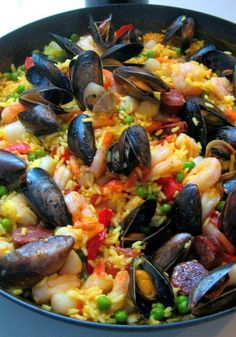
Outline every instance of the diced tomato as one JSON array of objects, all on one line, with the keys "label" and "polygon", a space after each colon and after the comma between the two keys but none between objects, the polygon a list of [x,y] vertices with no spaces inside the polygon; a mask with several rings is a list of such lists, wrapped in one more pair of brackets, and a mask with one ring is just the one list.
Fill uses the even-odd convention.
[{"label": "diced tomato", "polygon": [[228,108],[225,108],[224,113],[226,117],[227,117],[229,121],[233,123],[234,122],[236,121],[236,111],[230,107],[226,107]]},{"label": "diced tomato", "polygon": [[235,262],[236,262],[236,256],[235,255],[231,255],[226,253],[223,254],[223,259],[226,263]]},{"label": "diced tomato", "polygon": [[28,154],[30,152],[31,148],[29,144],[25,143],[20,143],[18,144],[13,144],[8,146],[4,148],[5,151],[14,152],[18,152],[20,154]]},{"label": "diced tomato", "polygon": [[135,250],[131,248],[127,248],[117,247],[116,250],[127,257],[135,257],[139,256],[139,252],[138,252]]},{"label": "diced tomato", "polygon": [[103,83],[104,81],[103,85],[106,90],[110,88],[111,88],[113,80],[113,73],[110,71],[106,69],[103,69]]},{"label": "diced tomato", "polygon": [[103,230],[89,240],[87,244],[87,253],[88,251],[87,259],[90,260],[95,260],[97,255],[98,250],[102,243],[105,241],[106,237],[106,229]]},{"label": "diced tomato", "polygon": [[112,275],[113,279],[116,275],[116,274],[121,270],[117,268],[110,264],[106,264],[106,270],[107,274],[108,274]]},{"label": "diced tomato", "polygon": [[100,202],[101,200],[101,196],[98,194],[96,194],[92,196],[90,200],[90,202],[93,206],[97,206]]},{"label": "diced tomato", "polygon": [[116,36],[119,37],[124,34],[130,30],[134,28],[135,27],[131,24],[126,24],[122,26],[116,31]]},{"label": "diced tomato", "polygon": [[103,224],[105,228],[109,226],[112,218],[112,214],[113,214],[112,210],[108,208],[104,208],[102,209],[97,212],[98,214],[98,218],[99,222]]},{"label": "diced tomato", "polygon": [[167,177],[165,178],[160,178],[158,181],[159,184],[162,185],[162,190],[166,197],[167,201],[168,201],[172,200],[175,196],[176,192],[177,192],[181,191],[182,187],[182,184],[173,177]]},{"label": "diced tomato", "polygon": [[105,264],[106,263],[102,262],[98,264],[97,264],[94,269],[94,273],[96,273],[98,275],[103,275],[105,272]]},{"label": "diced tomato", "polygon": [[124,185],[120,180],[114,179],[110,181],[102,186],[103,191],[104,189],[108,189],[113,192],[118,192],[118,193],[122,191],[124,187]]},{"label": "diced tomato", "polygon": [[25,58],[25,62],[24,63],[25,67],[27,70],[33,66],[34,66],[34,63],[31,56],[29,56]]},{"label": "diced tomato", "polygon": [[64,152],[61,156],[60,159],[63,158],[65,159],[65,161],[69,160],[71,155],[72,155],[71,150],[70,152],[69,148],[66,148]]}]

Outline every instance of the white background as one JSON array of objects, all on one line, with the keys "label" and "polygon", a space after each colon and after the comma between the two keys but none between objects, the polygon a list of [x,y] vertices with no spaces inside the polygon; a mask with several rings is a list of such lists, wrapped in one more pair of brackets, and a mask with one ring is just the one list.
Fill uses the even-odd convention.
[{"label": "white background", "polygon": [[[80,8],[85,6],[85,0],[4,0],[1,2],[0,19],[0,36],[4,35],[14,29],[39,19],[58,13],[75,9]],[[236,22],[236,0],[181,0],[169,1],[171,0],[153,1],[149,0],[149,4],[158,4],[192,9],[214,15],[231,21]]]}]

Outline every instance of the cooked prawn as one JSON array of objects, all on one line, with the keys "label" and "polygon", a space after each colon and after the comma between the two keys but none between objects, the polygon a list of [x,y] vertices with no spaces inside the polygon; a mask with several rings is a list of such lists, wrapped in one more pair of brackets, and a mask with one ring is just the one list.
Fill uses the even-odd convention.
[{"label": "cooked prawn", "polygon": [[201,197],[202,211],[202,221],[203,223],[206,219],[215,208],[218,203],[221,199],[221,194],[217,188],[215,187],[213,187],[208,189],[203,192]]},{"label": "cooked prawn", "polygon": [[181,149],[182,147],[187,150],[187,154],[189,158],[190,157],[194,158],[199,155],[200,149],[199,151],[199,147],[195,140],[189,136],[183,133],[180,133],[177,137],[175,143],[176,148]]},{"label": "cooked prawn", "polygon": [[165,142],[167,143],[156,145],[151,152],[151,159],[152,167],[156,166],[156,165],[165,160],[172,155],[174,150],[173,146],[169,143]]},{"label": "cooked prawn", "polygon": [[83,286],[82,289],[86,290],[93,287],[97,287],[101,289],[104,293],[108,293],[112,289],[113,285],[113,281],[112,276],[104,272],[100,275],[93,273],[88,277]]},{"label": "cooked prawn", "polygon": [[232,93],[232,87],[229,80],[225,77],[212,77],[210,81],[212,89],[212,91],[219,99],[223,99],[225,96],[233,94]]},{"label": "cooked prawn", "polygon": [[183,185],[188,185],[186,184],[192,183],[197,185],[201,193],[214,186],[216,182],[220,179],[221,173],[221,165],[218,159],[217,159],[213,157],[207,157],[209,158],[205,158],[190,171],[185,177],[183,181]]},{"label": "cooked prawn", "polygon": [[176,174],[181,170],[182,166],[182,161],[175,155],[171,155],[171,156],[157,164],[151,169],[150,178],[152,180],[157,180],[161,177],[167,176],[172,174]]},{"label": "cooked prawn", "polygon": [[2,121],[3,123],[8,124],[17,120],[17,117],[19,113],[25,111],[25,109],[23,105],[21,103],[17,102],[18,103],[13,103],[12,105],[7,107],[3,109],[1,113]]},{"label": "cooked prawn", "polygon": [[111,306],[110,311],[114,312],[122,308],[124,304],[128,294],[129,276],[128,272],[126,271],[119,271],[116,275],[114,282],[113,288],[111,292],[107,294],[107,296],[111,301]]},{"label": "cooked prawn", "polygon": [[90,167],[90,171],[93,173],[96,178],[98,178],[102,176],[106,169],[106,156],[109,148],[111,144],[113,139],[113,135],[112,132],[107,131],[105,132],[100,145],[97,150],[94,158],[92,163]]}]

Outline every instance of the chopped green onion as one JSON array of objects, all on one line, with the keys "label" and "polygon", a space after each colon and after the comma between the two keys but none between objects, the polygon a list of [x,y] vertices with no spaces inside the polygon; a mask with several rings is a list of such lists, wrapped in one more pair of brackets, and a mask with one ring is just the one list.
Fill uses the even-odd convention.
[{"label": "chopped green onion", "polygon": [[35,155],[37,159],[38,158],[45,156],[45,150],[41,148],[42,149],[38,149],[35,151]]},{"label": "chopped green onion", "polygon": [[68,124],[66,123],[62,123],[61,125],[61,129],[62,131],[66,131],[68,128]]},{"label": "chopped green onion", "polygon": [[185,176],[181,173],[177,173],[176,175],[176,179],[181,183],[183,181],[184,177]]},{"label": "chopped green onion", "polygon": [[134,122],[134,117],[129,115],[128,116],[124,118],[125,125],[126,124],[130,124]]},{"label": "chopped green onion", "polygon": [[223,200],[219,202],[216,207],[219,212],[220,210],[220,213],[223,209],[225,205],[225,200],[224,202]]},{"label": "chopped green onion", "polygon": [[22,94],[25,90],[25,85],[21,84],[16,88],[16,92],[19,94]]},{"label": "chopped green onion", "polygon": [[193,169],[196,165],[193,161],[188,161],[184,163],[183,164],[183,168],[184,170],[188,170],[189,171]]},{"label": "chopped green onion", "polygon": [[146,58],[154,58],[156,56],[156,52],[152,50],[149,50],[149,51],[145,53]]},{"label": "chopped green onion", "polygon": [[181,48],[177,48],[179,47],[175,48],[176,54],[179,58],[180,57],[182,56],[182,52]]},{"label": "chopped green onion", "polygon": [[10,100],[8,99],[13,99],[15,101],[21,96],[17,93],[11,93],[13,94],[9,94],[6,98],[6,101]]}]

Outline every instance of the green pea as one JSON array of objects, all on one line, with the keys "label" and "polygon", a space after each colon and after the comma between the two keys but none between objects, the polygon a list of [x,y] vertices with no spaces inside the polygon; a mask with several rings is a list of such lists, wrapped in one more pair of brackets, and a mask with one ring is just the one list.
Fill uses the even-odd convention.
[{"label": "green pea", "polygon": [[37,158],[39,158],[45,156],[45,153],[44,149],[37,149],[35,152],[36,159]]},{"label": "green pea", "polygon": [[154,58],[156,56],[156,52],[152,50],[149,50],[149,51],[145,53],[145,56],[148,58]]},{"label": "green pea", "polygon": [[161,302],[156,302],[158,303],[153,304],[153,308],[162,308],[164,311],[165,307]]},{"label": "green pea", "polygon": [[225,205],[225,201],[223,200],[219,202],[216,207],[219,212],[220,210],[220,213],[223,209]]},{"label": "green pea", "polygon": [[187,314],[189,312],[188,305],[188,301],[184,301],[180,302],[177,306],[177,308],[180,314]]},{"label": "green pea", "polygon": [[130,124],[134,122],[134,117],[132,116],[127,115],[129,116],[125,117],[124,121],[126,125],[127,124]]},{"label": "green pea", "polygon": [[18,73],[16,72],[12,72],[11,75],[11,80],[13,81],[17,81],[18,79]]},{"label": "green pea", "polygon": [[28,156],[28,160],[30,161],[34,161],[36,158],[36,154],[34,153],[29,153]]},{"label": "green pea", "polygon": [[5,72],[4,74],[3,72],[3,77],[8,80],[11,80],[11,73]]},{"label": "green pea", "polygon": [[0,197],[2,197],[2,196],[7,194],[8,192],[8,190],[6,186],[2,185],[0,185]]},{"label": "green pea", "polygon": [[158,198],[153,194],[148,194],[146,198],[148,200],[155,200]]},{"label": "green pea", "polygon": [[181,173],[177,173],[176,175],[176,179],[181,183],[183,181],[184,177],[185,176]]},{"label": "green pea", "polygon": [[62,131],[66,131],[68,128],[68,124],[67,123],[63,123],[62,125],[61,123],[61,129]]},{"label": "green pea", "polygon": [[19,94],[22,94],[25,90],[25,85],[21,84],[16,88],[16,92]]},{"label": "green pea", "polygon": [[151,311],[151,316],[156,320],[162,321],[164,318],[164,309],[161,307],[154,307]]},{"label": "green pea", "polygon": [[103,312],[108,311],[111,306],[111,301],[108,297],[104,295],[101,295],[97,297],[96,302],[98,309]]},{"label": "green pea", "polygon": [[72,33],[70,37],[70,40],[73,42],[77,42],[79,39],[79,35],[75,33]]},{"label": "green pea", "polygon": [[142,198],[146,198],[146,197],[148,193],[148,191],[146,186],[138,186],[136,190],[136,194]]},{"label": "green pea", "polygon": [[161,211],[164,215],[165,214],[169,213],[171,209],[171,205],[167,203],[163,204],[161,206]]},{"label": "green pea", "polygon": [[6,232],[10,232],[12,228],[12,222],[11,220],[7,218],[2,218],[4,219],[0,219],[0,224],[4,229]]},{"label": "green pea", "polygon": [[125,310],[121,310],[117,311],[114,315],[116,322],[116,323],[121,324],[123,324],[127,322],[128,314]]},{"label": "green pea", "polygon": [[193,169],[196,165],[193,161],[188,161],[184,163],[183,164],[183,168],[184,170],[188,170],[189,171]]},{"label": "green pea", "polygon": [[176,297],[175,301],[176,305],[177,305],[182,302],[184,301],[188,301],[188,297],[184,295],[178,295],[180,296]]},{"label": "green pea", "polygon": [[182,52],[181,48],[177,48],[179,47],[175,48],[176,53],[178,57],[181,57],[182,56]]}]

